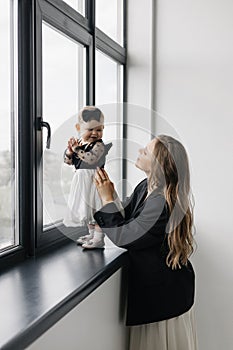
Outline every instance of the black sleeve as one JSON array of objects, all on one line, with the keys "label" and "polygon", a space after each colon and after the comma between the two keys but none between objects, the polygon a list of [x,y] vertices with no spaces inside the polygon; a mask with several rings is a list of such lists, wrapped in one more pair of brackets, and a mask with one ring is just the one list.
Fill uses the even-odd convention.
[{"label": "black sleeve", "polygon": [[64,163],[68,164],[69,165],[73,165],[73,153],[69,155],[67,155],[67,149],[68,151],[67,147],[64,152],[63,157]]},{"label": "black sleeve", "polygon": [[104,144],[105,150],[105,154],[107,154],[112,146],[113,145],[111,141],[110,143],[106,144]]},{"label": "black sleeve", "polygon": [[163,237],[165,233],[165,229],[168,218],[164,197],[161,195],[155,195],[152,193],[147,199],[139,215],[135,217],[128,218],[124,218],[118,210],[114,202],[108,204],[95,213],[94,217],[98,224],[112,241],[116,245],[127,249],[130,248],[141,249],[156,244],[156,242],[161,242],[161,234]]},{"label": "black sleeve", "polygon": [[99,160],[103,155],[105,151],[105,148],[103,143],[101,142],[96,142],[91,149],[89,146],[87,149],[83,149],[79,147],[75,147],[75,151],[80,159],[85,163],[90,164],[88,165],[93,165],[97,164]]}]

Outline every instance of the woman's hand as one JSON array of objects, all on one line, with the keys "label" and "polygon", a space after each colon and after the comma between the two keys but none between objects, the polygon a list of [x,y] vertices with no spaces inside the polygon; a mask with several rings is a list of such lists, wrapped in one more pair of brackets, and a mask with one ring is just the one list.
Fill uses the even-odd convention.
[{"label": "woman's hand", "polygon": [[105,205],[109,203],[114,201],[114,196],[113,198],[114,190],[114,185],[110,180],[107,173],[104,169],[97,168],[95,175],[94,182],[97,188],[99,194],[102,201],[103,205]]}]

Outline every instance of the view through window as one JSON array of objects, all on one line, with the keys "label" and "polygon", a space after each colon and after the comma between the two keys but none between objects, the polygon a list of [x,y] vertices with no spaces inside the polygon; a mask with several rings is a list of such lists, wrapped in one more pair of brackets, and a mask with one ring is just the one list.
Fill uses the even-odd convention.
[{"label": "view through window", "polygon": [[0,133],[0,225],[1,229],[0,236],[0,251],[4,250],[10,247],[17,245],[19,241],[17,226],[17,200],[17,165],[16,161],[17,157],[17,137],[15,137],[17,126],[17,93],[16,89],[17,83],[17,39],[17,12],[16,1],[5,0],[0,2],[0,50],[1,54],[0,67],[1,90],[0,99],[0,118],[1,122]]},{"label": "view through window", "polygon": [[100,107],[105,116],[105,126],[103,139],[107,142],[112,142],[113,146],[110,150],[109,154],[107,158],[106,169],[109,173],[110,176],[116,187],[117,192],[120,197],[122,196],[122,156],[123,158],[122,149],[122,138],[123,132],[122,128],[123,122],[123,66],[101,52],[97,50],[96,53],[96,105]]},{"label": "view through window", "polygon": [[62,221],[66,208],[66,200],[69,191],[71,179],[73,175],[71,167],[63,167],[63,154],[69,138],[76,133],[75,125],[77,121],[77,112],[84,105],[85,87],[85,48],[65,36],[51,27],[43,23],[42,32],[42,51],[43,63],[42,67],[43,75],[43,111],[44,119],[50,124],[52,133],[50,150],[45,148],[46,142],[46,131],[43,132],[44,139],[43,166],[43,221],[44,227]]},{"label": "view through window", "polygon": [[[0,69],[1,88],[0,101],[0,228],[0,254],[5,262],[21,259],[28,255],[33,256],[56,241],[63,241],[66,233],[71,231],[62,225],[74,169],[64,164],[63,156],[67,141],[71,136],[75,136],[78,111],[87,104],[100,106],[105,115],[105,129],[103,139],[105,143],[112,142],[113,146],[108,154],[106,166],[120,196],[122,187],[123,97],[123,72],[126,61],[126,51],[123,45],[123,0],[112,0],[108,1],[96,0],[95,4],[90,0],[36,0],[32,3],[16,0],[0,1],[0,48],[1,52]],[[47,129],[40,127],[49,123],[51,127],[51,149],[46,148]],[[94,22],[99,31],[93,27]],[[88,12],[88,21],[85,17]]]}]

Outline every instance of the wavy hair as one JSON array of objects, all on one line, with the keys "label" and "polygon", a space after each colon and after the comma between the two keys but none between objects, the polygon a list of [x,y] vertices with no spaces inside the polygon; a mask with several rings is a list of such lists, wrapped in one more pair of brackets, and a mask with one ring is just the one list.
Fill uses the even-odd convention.
[{"label": "wavy hair", "polygon": [[181,265],[187,265],[189,256],[193,253],[194,248],[193,229],[193,211],[192,196],[190,188],[190,177],[188,157],[185,149],[181,143],[172,137],[165,135],[160,135],[156,137],[153,155],[150,174],[148,178],[148,191],[150,192],[157,189],[163,194],[166,200],[170,214],[169,221],[166,228],[169,252],[166,258],[167,265],[173,269],[181,268]]}]

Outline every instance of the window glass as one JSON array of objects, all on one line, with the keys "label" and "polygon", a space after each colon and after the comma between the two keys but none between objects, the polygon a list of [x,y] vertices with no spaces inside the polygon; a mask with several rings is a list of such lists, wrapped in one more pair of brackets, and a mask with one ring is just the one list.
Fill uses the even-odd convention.
[{"label": "window glass", "polygon": [[85,0],[62,0],[70,6],[74,8],[75,10],[79,12],[84,16],[85,16]]},{"label": "window glass", "polygon": [[96,51],[96,104],[103,112],[105,116],[105,125],[103,139],[104,141],[114,143],[107,157],[106,169],[109,173],[116,186],[119,196],[121,196],[122,182],[122,129],[123,103],[123,67],[99,51]]},{"label": "window glass", "polygon": [[6,249],[18,244],[18,236],[16,206],[15,208],[17,169],[15,162],[15,157],[17,150],[17,140],[15,136],[15,131],[17,128],[17,91],[14,91],[14,87],[17,87],[17,39],[17,21],[17,13],[16,2],[6,1],[0,1],[0,50],[1,54],[0,65],[0,79],[1,83],[0,106],[0,118],[1,122],[0,133],[0,217],[0,250]]},{"label": "window glass", "polygon": [[96,26],[121,45],[123,45],[123,0],[96,0]]},{"label": "window glass", "polygon": [[70,39],[43,22],[42,41],[42,55],[43,59],[42,63],[43,79],[43,120],[49,123],[52,131],[51,138],[51,149],[45,149],[47,133],[45,128],[43,128],[44,149],[43,158],[43,219],[44,227],[50,226],[62,220],[66,209],[66,202],[70,188],[70,184],[73,173],[73,169],[63,163],[63,154],[69,138],[76,135],[75,123],[77,122],[77,113],[85,102],[84,98],[85,84],[85,48]]}]

